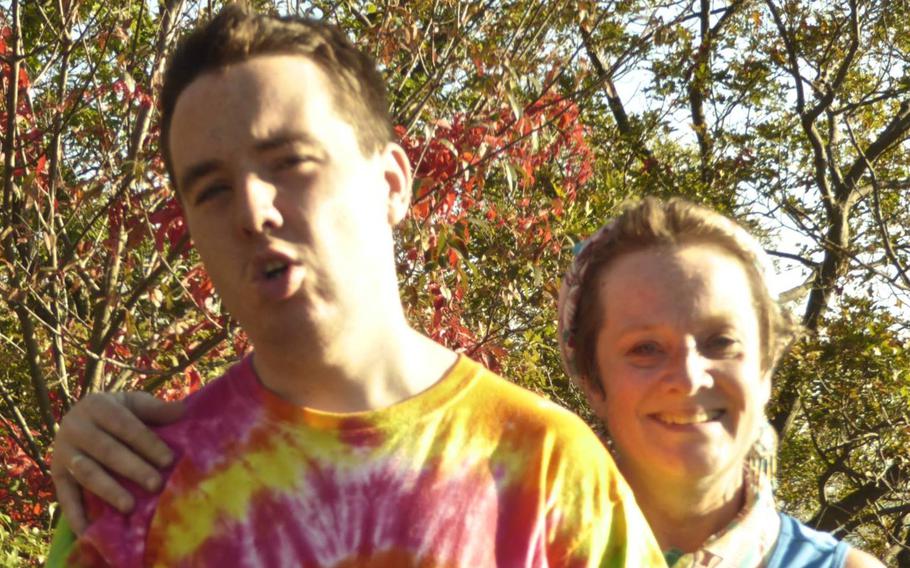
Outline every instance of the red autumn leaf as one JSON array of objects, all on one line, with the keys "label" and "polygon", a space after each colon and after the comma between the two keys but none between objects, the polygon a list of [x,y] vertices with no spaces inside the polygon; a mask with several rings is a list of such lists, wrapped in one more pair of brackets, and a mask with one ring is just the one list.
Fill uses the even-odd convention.
[{"label": "red autumn leaf", "polygon": [[208,299],[212,296],[214,289],[206,271],[200,266],[195,267],[189,272],[184,280],[190,294],[198,306],[203,307]]},{"label": "red autumn leaf", "polygon": [[20,67],[19,72],[18,83],[19,89],[28,89],[31,85],[29,77],[27,72],[24,67]]},{"label": "red autumn leaf", "polygon": [[35,169],[35,174],[38,175],[44,174],[46,170],[47,158],[45,154],[42,154],[39,158],[36,164]]},{"label": "red autumn leaf", "polygon": [[156,250],[163,251],[165,242],[167,242],[172,247],[178,244],[184,237],[187,233],[187,229],[183,212],[178,200],[174,197],[164,204],[164,206],[149,216],[149,220],[156,228],[154,232]]},{"label": "red autumn leaf", "polygon": [[418,220],[423,220],[428,216],[429,212],[429,200],[424,199],[415,203],[410,210],[411,216]]}]

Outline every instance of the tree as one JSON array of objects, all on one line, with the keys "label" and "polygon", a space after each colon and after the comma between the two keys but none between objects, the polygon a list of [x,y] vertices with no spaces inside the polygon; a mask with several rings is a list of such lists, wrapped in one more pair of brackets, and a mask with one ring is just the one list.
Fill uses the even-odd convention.
[{"label": "tree", "polygon": [[[771,420],[784,440],[782,490],[783,502],[817,527],[850,537],[891,561],[906,565],[908,476],[906,466],[907,368],[896,356],[907,342],[906,326],[885,309],[906,310],[908,288],[906,234],[906,142],[910,129],[905,4],[893,2],[713,2],[666,2],[648,12],[636,6],[629,14],[604,9],[579,23],[579,32],[604,88],[604,99],[623,138],[643,166],[662,166],[649,191],[683,193],[704,201],[729,204],[735,214],[767,234],[771,255],[804,267],[804,283],[786,294],[801,313],[807,337],[778,375]],[[636,116],[626,111],[614,85],[628,69],[650,73],[645,91],[646,111]],[[888,367],[851,356],[858,343],[887,345]],[[854,393],[850,399],[818,396],[821,387]],[[817,489],[808,500],[796,490],[800,477]],[[617,44],[611,41],[617,30],[637,36]],[[863,325],[876,329],[874,339],[856,334]],[[669,146],[660,139],[674,131],[681,141]],[[692,133],[676,125],[685,120]],[[805,468],[817,458],[820,467]]]},{"label": "tree", "polygon": [[[902,566],[910,566],[910,519],[906,454],[909,394],[906,327],[895,310],[907,305],[907,134],[910,126],[907,5],[896,1],[811,3],[778,0],[577,2],[415,0],[257,1],[259,9],[327,18],[368,46],[386,73],[397,131],[416,169],[415,200],[398,236],[398,266],[409,318],[429,335],[587,416],[584,403],[560,370],[555,338],[555,295],[573,244],[599,226],[626,197],[683,195],[736,216],[762,234],[782,267],[801,266],[804,283],[788,294],[808,333],[778,373],[771,416],[783,439],[779,495],[787,509]],[[0,546],[34,562],[52,518],[46,454],[57,419],[75,400],[94,390],[138,387],[175,397],[199,385],[246,349],[245,341],[221,307],[188,244],[183,221],[158,155],[157,93],[163,64],[180,32],[219,8],[222,1],[170,0],[114,3],[5,0],[0,5],[0,46],[4,101],[0,123],[3,157],[0,287],[0,450],[5,465],[0,490],[9,518],[0,516]]]},{"label": "tree", "polygon": [[[245,341],[212,295],[210,282],[190,249],[178,203],[170,192],[158,152],[157,92],[164,63],[178,33],[219,6],[215,3],[171,1],[154,4],[10,2],[2,14],[5,110],[0,127],[4,156],[2,304],[0,311],[4,372],[0,379],[2,438],[6,476],[2,480],[3,499],[11,504],[9,541],[31,556],[41,542],[30,537],[32,528],[47,530],[51,522],[47,452],[57,420],[72,403],[91,391],[138,387],[175,397],[197,386],[245,349]],[[552,198],[539,199],[532,191],[535,176],[544,174],[570,196],[584,179],[586,148],[574,103],[559,94],[558,69],[531,82],[519,81],[521,69],[509,69],[505,88],[484,69],[500,55],[522,60],[558,12],[552,7],[521,23],[518,8],[493,19],[487,7],[437,3],[385,10],[312,4],[296,9],[319,13],[376,42],[377,58],[391,69],[410,41],[419,57],[405,64],[391,89],[400,132],[420,178],[411,220],[402,232],[400,263],[414,318],[439,340],[467,351],[496,368],[502,356],[502,331],[473,325],[495,316],[460,304],[479,259],[466,248],[471,239],[510,238],[515,245],[541,248],[540,256],[549,263],[563,252],[548,227],[560,214],[550,211]],[[488,35],[489,46],[512,34],[514,41],[501,54],[486,50],[465,58],[472,34]],[[509,330],[537,316],[515,312]],[[487,264],[484,268],[501,274],[509,267]],[[423,20],[434,33],[422,39]],[[564,172],[553,167],[556,159],[567,166]],[[485,191],[494,180],[497,193]]]},{"label": "tree", "polygon": [[211,286],[191,255],[177,204],[166,183],[157,150],[157,126],[152,126],[157,85],[184,6],[179,0],[163,3],[154,14],[143,2],[124,5],[67,3],[58,9],[57,4],[13,1],[6,9],[0,34],[5,105],[0,127],[3,143],[2,248],[0,328],[4,366],[0,382],[1,418],[6,474],[0,484],[5,497],[17,505],[10,508],[12,521],[26,527],[49,527],[50,488],[46,453],[60,414],[87,392],[127,387],[155,389],[177,376],[168,389],[173,396],[199,382],[199,374],[223,364],[224,341],[233,329],[210,295]]}]

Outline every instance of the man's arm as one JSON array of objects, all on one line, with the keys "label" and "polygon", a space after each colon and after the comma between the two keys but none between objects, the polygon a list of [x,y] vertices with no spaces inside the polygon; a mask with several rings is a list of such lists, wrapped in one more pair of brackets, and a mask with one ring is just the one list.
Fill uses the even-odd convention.
[{"label": "man's arm", "polygon": [[173,457],[168,447],[142,423],[167,424],[182,416],[183,406],[180,402],[168,403],[143,392],[93,393],[80,401],[64,416],[55,439],[51,471],[61,508],[74,532],[81,534],[87,524],[82,504],[80,487],[87,489],[122,512],[129,512],[133,506],[133,499],[129,492],[113,479],[109,471],[120,475],[150,490],[156,489],[162,480],[155,468],[167,466]]},{"label": "man's arm", "polygon": [[65,518],[61,517],[56,525],[47,559],[45,564],[45,568],[60,568],[66,565],[66,560],[76,540],[75,536],[71,528],[68,524]]}]

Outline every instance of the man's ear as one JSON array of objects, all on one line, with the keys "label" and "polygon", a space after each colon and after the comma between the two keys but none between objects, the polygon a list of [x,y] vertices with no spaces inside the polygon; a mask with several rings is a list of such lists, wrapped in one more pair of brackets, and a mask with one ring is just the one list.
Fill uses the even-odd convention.
[{"label": "man's ear", "polygon": [[404,218],[410,207],[412,187],[413,182],[410,164],[407,155],[401,146],[395,143],[388,143],[385,148],[382,155],[385,179],[388,187],[388,221],[391,226],[395,226]]}]

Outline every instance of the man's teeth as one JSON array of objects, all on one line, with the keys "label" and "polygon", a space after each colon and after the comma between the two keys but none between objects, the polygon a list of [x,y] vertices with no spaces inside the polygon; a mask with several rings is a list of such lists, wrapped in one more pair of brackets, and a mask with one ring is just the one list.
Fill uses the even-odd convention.
[{"label": "man's teeth", "polygon": [[272,275],[285,269],[287,265],[282,261],[274,260],[276,261],[270,261],[265,264],[264,269],[266,275]]},{"label": "man's teeth", "polygon": [[656,414],[655,418],[660,421],[669,424],[679,425],[696,424],[712,421],[717,419],[722,415],[722,410],[713,410],[711,411],[679,412],[664,412]]}]

